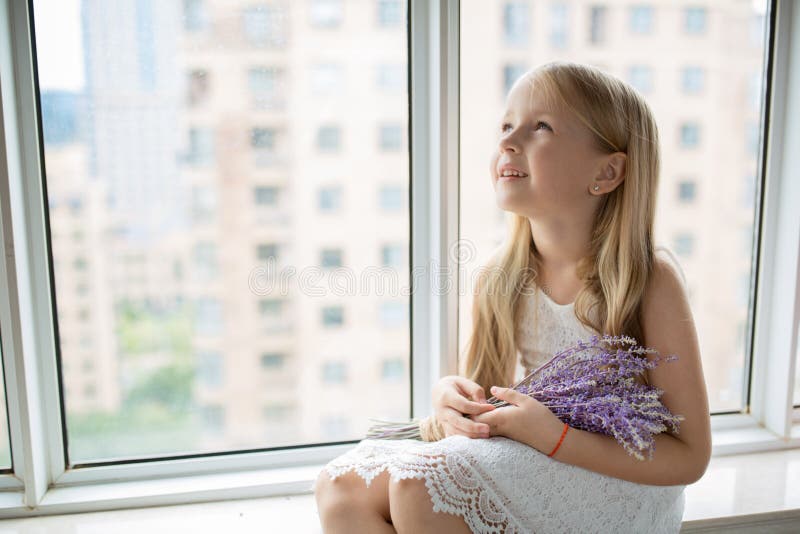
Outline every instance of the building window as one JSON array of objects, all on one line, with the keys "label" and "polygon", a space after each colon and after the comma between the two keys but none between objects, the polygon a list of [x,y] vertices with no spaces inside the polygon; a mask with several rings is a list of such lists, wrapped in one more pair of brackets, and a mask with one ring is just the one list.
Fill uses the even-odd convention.
[{"label": "building window", "polygon": [[338,151],[341,147],[341,134],[339,126],[323,126],[318,129],[317,136],[317,148],[321,151],[329,152]]},{"label": "building window", "polygon": [[692,122],[687,122],[680,125],[680,146],[683,148],[696,148],[699,144],[700,137],[699,124]]},{"label": "building window", "polygon": [[514,46],[527,45],[532,26],[530,19],[530,10],[527,2],[506,2],[503,7],[503,30],[504,40],[507,45]]},{"label": "building window", "polygon": [[392,125],[384,125],[380,126],[380,131],[379,135],[380,143],[380,149],[386,151],[394,151],[402,149],[403,139],[403,130],[401,125]]},{"label": "building window", "polygon": [[381,379],[387,382],[401,382],[405,378],[404,371],[404,360],[401,358],[393,358],[391,359],[387,359],[382,362],[381,375]]},{"label": "building window", "polygon": [[346,363],[342,361],[328,361],[323,363],[322,379],[324,383],[334,384],[338,384],[347,382],[347,370]]},{"label": "building window", "polygon": [[379,193],[379,203],[382,211],[395,212],[402,210],[403,204],[404,191],[401,187],[393,186],[381,186]]},{"label": "building window", "polygon": [[254,189],[254,199],[257,206],[273,206],[277,205],[278,188],[273,186],[256,186]]},{"label": "building window", "polygon": [[385,327],[396,327],[404,325],[406,322],[408,310],[408,306],[403,302],[388,301],[380,303],[379,318],[381,325]]},{"label": "building window", "polygon": [[281,316],[283,309],[283,300],[274,298],[266,299],[266,298],[259,300],[259,314],[261,318],[268,319],[273,319],[278,318]]},{"label": "building window", "polygon": [[320,255],[320,263],[321,267],[326,268],[331,268],[342,267],[342,255],[343,253],[341,249],[332,249],[322,249]]},{"label": "building window", "polygon": [[208,24],[208,18],[205,6],[205,0],[183,0],[183,14],[184,29],[190,32],[194,32],[201,31],[207,28]]},{"label": "building window", "polygon": [[320,188],[319,192],[318,201],[319,210],[328,213],[339,211],[342,207],[342,188],[338,186],[328,186]]},{"label": "building window", "polygon": [[506,64],[503,68],[503,85],[504,95],[507,95],[515,82],[526,72],[527,68],[524,64]]},{"label": "building window", "polygon": [[257,256],[258,260],[262,262],[273,261],[277,261],[279,256],[279,246],[273,242],[268,244],[259,244],[257,247]]},{"label": "building window", "polygon": [[323,326],[339,326],[343,325],[343,308],[340,306],[327,306],[322,308],[322,318]]},{"label": "building window", "polygon": [[393,244],[391,245],[383,245],[381,248],[381,262],[383,267],[392,267],[397,268],[403,266],[404,246]]},{"label": "building window", "polygon": [[205,351],[197,353],[196,358],[196,372],[198,380],[207,387],[219,387],[222,383],[223,363],[222,356],[219,352],[213,351]]},{"label": "building window", "polygon": [[344,439],[348,437],[350,433],[349,426],[349,422],[347,417],[343,415],[332,415],[321,418],[320,427],[322,431],[322,438],[328,440],[333,440]]},{"label": "building window", "polygon": [[207,101],[209,93],[209,79],[208,72],[203,69],[197,69],[189,71],[188,75],[188,88],[187,101],[189,106],[192,107],[197,106]]},{"label": "building window", "polygon": [[402,10],[402,4],[400,0],[378,0],[377,7],[378,25],[382,27],[394,27],[402,24],[404,17]]},{"label": "building window", "polygon": [[681,181],[678,185],[678,198],[681,203],[692,203],[695,201],[696,191],[696,183],[693,181]]},{"label": "building window", "polygon": [[214,336],[219,335],[222,331],[222,307],[220,302],[216,299],[208,297],[202,297],[197,300],[195,310],[195,328],[198,334],[210,336]]},{"label": "building window", "polygon": [[81,257],[76,257],[73,262],[73,266],[76,271],[85,271],[87,266],[87,262],[85,258]]},{"label": "building window", "polygon": [[311,0],[310,9],[310,21],[312,26],[318,28],[330,28],[340,26],[343,16],[343,6],[341,0]]},{"label": "building window", "polygon": [[629,68],[628,75],[629,83],[642,94],[648,94],[652,92],[653,88],[653,70],[651,67],[644,65],[634,65]]},{"label": "building window", "polygon": [[294,409],[293,405],[286,403],[276,403],[263,406],[263,418],[267,421],[285,420],[289,418]]},{"label": "building window", "polygon": [[590,13],[590,18],[589,41],[593,44],[600,44],[605,43],[606,39],[607,10],[606,6],[591,6]]},{"label": "building window", "polygon": [[283,368],[285,360],[285,355],[281,353],[270,352],[266,352],[261,354],[260,359],[260,364],[263,369],[268,369],[273,370]]},{"label": "building window", "polygon": [[283,90],[283,70],[275,67],[255,67],[248,70],[248,84],[253,100],[253,107],[257,109],[282,109],[284,105],[282,90]]},{"label": "building window", "polygon": [[673,248],[676,254],[685,257],[689,257],[693,255],[694,243],[694,238],[692,234],[686,233],[680,233],[675,236]]},{"label": "building window", "polygon": [[193,259],[195,270],[201,280],[210,280],[216,277],[218,273],[217,252],[217,247],[215,242],[200,242],[195,244],[193,251]]},{"label": "building window", "polygon": [[682,68],[682,89],[685,94],[700,94],[704,89],[705,73],[703,67],[693,66],[692,66]]},{"label": "building window", "polygon": [[311,67],[310,78],[311,88],[312,94],[319,96],[341,94],[344,89],[344,71],[342,66],[337,63],[317,63]]},{"label": "building window", "polygon": [[651,6],[643,5],[637,5],[629,7],[629,23],[631,32],[637,34],[648,34],[653,32],[653,9]]},{"label": "building window", "polygon": [[224,407],[220,405],[208,405],[201,407],[201,417],[204,431],[211,433],[218,433],[223,431],[224,423]]},{"label": "building window", "polygon": [[196,185],[192,186],[191,205],[192,217],[194,222],[207,222],[213,219],[215,215],[217,207],[217,198],[216,189],[211,186]]},{"label": "building window", "polygon": [[407,67],[403,64],[382,64],[377,67],[376,71],[377,85],[379,89],[389,92],[400,92],[405,91],[407,82]]},{"label": "building window", "polygon": [[214,160],[214,137],[213,132],[210,128],[202,127],[194,127],[189,129],[189,147],[186,156],[186,163],[199,166],[211,164]]},{"label": "building window", "polygon": [[285,14],[279,6],[266,4],[262,4],[257,6],[245,9],[243,13],[243,26],[244,36],[250,44],[260,47],[270,47],[281,48],[286,46],[286,33]]},{"label": "building window", "polygon": [[706,30],[707,9],[703,7],[687,7],[684,11],[684,29],[687,34],[703,34]]},{"label": "building window", "polygon": [[260,150],[274,150],[275,144],[276,133],[274,129],[270,128],[256,127],[251,130],[250,144],[253,149]]},{"label": "building window", "polygon": [[550,43],[553,48],[563,49],[567,47],[568,33],[568,8],[566,4],[558,2],[550,5],[550,16],[551,20],[550,29]]}]

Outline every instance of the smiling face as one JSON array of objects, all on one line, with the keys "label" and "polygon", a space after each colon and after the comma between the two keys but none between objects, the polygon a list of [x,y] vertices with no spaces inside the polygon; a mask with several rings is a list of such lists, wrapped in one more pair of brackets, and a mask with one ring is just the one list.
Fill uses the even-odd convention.
[{"label": "smiling face", "polygon": [[[491,175],[498,205],[501,209],[532,218],[544,214],[560,216],[575,215],[577,210],[584,214],[595,206],[600,197],[588,193],[598,174],[602,171],[606,155],[595,147],[591,131],[568,111],[548,106],[540,91],[525,78],[515,84],[508,95],[504,114],[496,127],[496,146],[491,159]],[[509,165],[528,176],[506,178],[500,175],[504,165]]]}]

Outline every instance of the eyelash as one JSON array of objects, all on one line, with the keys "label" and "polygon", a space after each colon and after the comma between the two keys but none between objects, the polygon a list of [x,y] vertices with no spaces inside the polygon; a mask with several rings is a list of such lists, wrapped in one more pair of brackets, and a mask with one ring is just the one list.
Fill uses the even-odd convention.
[{"label": "eyelash", "polygon": [[[542,124],[546,126],[548,130],[552,128],[547,123],[542,121],[538,121],[536,127],[535,131],[538,130],[538,126]],[[501,132],[505,133],[506,129],[505,131],[506,126],[511,126],[510,123],[503,123],[501,127]]]}]

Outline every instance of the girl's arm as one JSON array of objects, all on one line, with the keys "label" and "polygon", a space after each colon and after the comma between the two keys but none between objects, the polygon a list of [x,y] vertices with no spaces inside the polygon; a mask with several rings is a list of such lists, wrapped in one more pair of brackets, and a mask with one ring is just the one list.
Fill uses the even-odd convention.
[{"label": "girl's arm", "polygon": [[[643,346],[657,349],[662,357],[675,354],[679,359],[671,361],[660,361],[656,367],[647,371],[650,384],[664,391],[661,401],[671,413],[683,415],[678,434],[662,433],[655,436],[655,448],[652,461],[633,458],[612,436],[570,428],[553,458],[557,460],[611,476],[639,483],[657,485],[691,484],[700,479],[708,466],[711,454],[711,437],[709,408],[696,331],[684,284],[674,268],[665,260],[656,258],[656,265],[642,302]],[[556,446],[564,425],[554,416],[530,445],[547,454]]]}]

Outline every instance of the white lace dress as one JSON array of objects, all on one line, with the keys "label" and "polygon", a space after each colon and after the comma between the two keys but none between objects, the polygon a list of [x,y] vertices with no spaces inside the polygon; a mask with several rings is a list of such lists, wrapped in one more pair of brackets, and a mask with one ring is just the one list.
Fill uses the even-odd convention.
[{"label": "white lace dress", "polygon": [[[425,442],[414,440],[363,440],[352,450],[330,461],[325,467],[332,479],[353,469],[369,484],[375,476],[388,469],[393,480],[408,478],[424,479],[435,510],[461,516],[474,533],[533,533],[546,534],[559,532],[674,533],[680,530],[684,507],[684,485],[670,486],[644,485],[612,477],[559,461],[529,446],[502,436],[473,439],[458,434],[436,442]],[[538,288],[532,295],[523,296],[523,308],[517,328],[518,360],[516,379],[520,378],[560,350],[596,333],[579,322],[573,311],[573,304],[559,305]],[[544,335],[533,345],[535,338],[532,330],[537,323]]]}]

